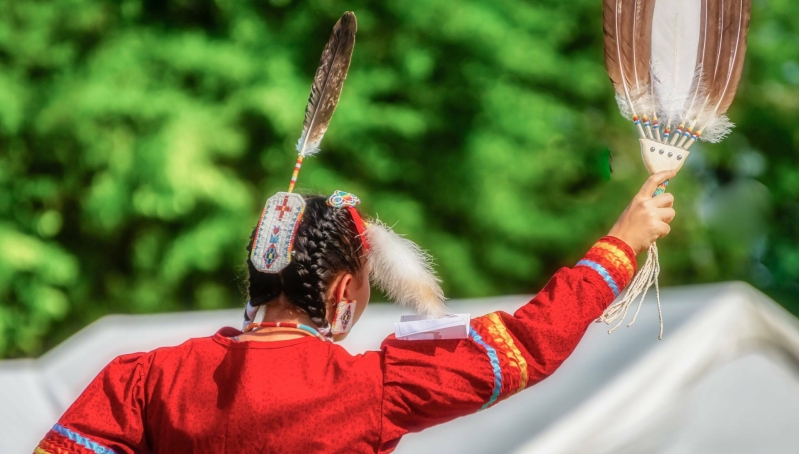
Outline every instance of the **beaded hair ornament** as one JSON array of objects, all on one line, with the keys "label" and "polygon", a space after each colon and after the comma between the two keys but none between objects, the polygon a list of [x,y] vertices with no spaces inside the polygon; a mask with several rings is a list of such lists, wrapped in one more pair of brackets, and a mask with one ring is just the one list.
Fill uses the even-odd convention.
[{"label": "beaded hair ornament", "polygon": [[[355,14],[347,11],[337,22],[325,47],[311,88],[301,135],[297,145],[298,156],[287,192],[279,192],[267,200],[254,235],[250,259],[257,270],[264,273],[279,273],[291,262],[294,239],[305,208],[304,198],[293,192],[304,158],[319,152],[321,142],[337,105],[349,67],[354,46],[357,26]],[[413,308],[417,313],[433,316],[442,316],[446,311],[440,281],[433,271],[431,257],[414,243],[398,235],[378,220],[364,221],[356,208],[360,201],[355,195],[337,190],[327,200],[328,206],[349,211],[358,233],[371,281],[385,292],[393,301]],[[249,304],[245,321],[253,319],[255,310]]]},{"label": "beaded hair ornament", "polygon": [[[604,0],[604,48],[606,68],[615,89],[617,102],[622,115],[633,122],[638,132],[641,152],[646,169],[652,174],[666,170],[678,171],[690,154],[690,147],[699,139],[713,143],[721,141],[730,131],[733,125],[725,114],[733,101],[743,67],[752,0]],[[640,295],[637,309],[629,326],[634,322],[649,287],[655,285],[660,323],[660,339],[663,330],[658,281],[659,269],[657,245],[651,244],[645,263],[633,280],[623,298],[611,305],[599,319],[609,324],[619,320],[610,333],[621,324],[634,301]],[[666,192],[667,181],[658,187],[653,197]]]}]

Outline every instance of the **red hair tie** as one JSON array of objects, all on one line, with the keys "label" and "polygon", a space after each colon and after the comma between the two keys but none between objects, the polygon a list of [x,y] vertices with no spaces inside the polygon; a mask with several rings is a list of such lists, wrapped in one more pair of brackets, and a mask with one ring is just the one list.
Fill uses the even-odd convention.
[{"label": "red hair tie", "polygon": [[357,210],[352,206],[348,206],[347,208],[353,220],[364,248],[368,251],[370,250],[370,246],[367,239],[365,235],[366,225]]}]

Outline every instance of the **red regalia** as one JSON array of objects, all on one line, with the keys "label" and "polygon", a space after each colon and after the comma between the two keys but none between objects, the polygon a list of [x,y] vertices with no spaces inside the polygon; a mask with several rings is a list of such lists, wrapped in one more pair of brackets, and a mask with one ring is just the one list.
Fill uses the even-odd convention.
[{"label": "red regalia", "polygon": [[269,342],[239,342],[232,338],[242,332],[225,327],[211,337],[192,339],[178,346],[120,356],[105,367],[36,448],[36,453],[277,453],[316,452],[320,453],[391,452],[405,433],[415,432],[491,406],[551,375],[573,351],[588,327],[627,285],[636,270],[633,252],[626,243],[613,237],[604,237],[572,268],[561,268],[538,295],[511,315],[500,311],[472,319],[468,339],[419,341],[399,340],[390,335],[378,351],[352,356],[339,346],[312,336],[292,340]]}]

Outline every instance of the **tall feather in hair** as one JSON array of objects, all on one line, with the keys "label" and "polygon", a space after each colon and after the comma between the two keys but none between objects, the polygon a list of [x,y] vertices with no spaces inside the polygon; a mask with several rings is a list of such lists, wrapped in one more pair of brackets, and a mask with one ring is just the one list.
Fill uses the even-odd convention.
[{"label": "tall feather in hair", "polygon": [[350,64],[355,42],[355,36],[357,29],[357,21],[354,13],[346,12],[335,25],[321,56],[320,63],[315,75],[305,113],[305,117],[301,136],[297,144],[298,158],[288,192],[292,192],[296,182],[304,157],[317,153],[324,135],[337,105]]},{"label": "tall feather in hair", "polygon": [[371,280],[393,301],[410,308],[419,314],[439,317],[449,312],[444,304],[445,297],[440,286],[440,280],[436,275],[432,266],[432,257],[413,242],[399,235],[379,220],[368,223],[365,233],[370,249],[367,256],[371,272]]}]

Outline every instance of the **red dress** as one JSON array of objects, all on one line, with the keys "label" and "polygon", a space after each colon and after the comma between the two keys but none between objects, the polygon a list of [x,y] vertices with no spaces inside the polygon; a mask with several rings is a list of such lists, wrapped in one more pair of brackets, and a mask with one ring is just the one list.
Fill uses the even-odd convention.
[{"label": "red dress", "polygon": [[340,346],[311,337],[275,342],[238,342],[230,338],[241,333],[233,328],[224,328],[211,337],[191,339],[181,345],[118,357],[105,367],[36,448],[36,453],[296,453],[390,453],[403,436],[491,406],[551,375],[576,347],[590,323],[598,317],[628,283],[635,271],[635,258],[629,246],[614,237],[604,237],[573,268],[561,268],[535,298],[511,315],[500,311],[473,319],[468,340],[403,341],[388,337],[378,351],[352,356]]}]

